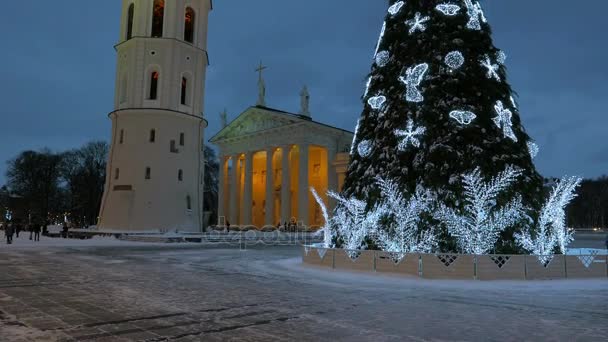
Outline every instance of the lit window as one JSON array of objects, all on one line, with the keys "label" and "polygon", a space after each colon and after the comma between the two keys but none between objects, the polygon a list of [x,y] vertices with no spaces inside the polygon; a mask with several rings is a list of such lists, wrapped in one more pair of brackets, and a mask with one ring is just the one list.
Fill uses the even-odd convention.
[{"label": "lit window", "polygon": [[164,0],[155,0],[154,3],[153,9],[152,28],[151,35],[153,38],[162,37],[163,33],[164,12],[165,4]]}]

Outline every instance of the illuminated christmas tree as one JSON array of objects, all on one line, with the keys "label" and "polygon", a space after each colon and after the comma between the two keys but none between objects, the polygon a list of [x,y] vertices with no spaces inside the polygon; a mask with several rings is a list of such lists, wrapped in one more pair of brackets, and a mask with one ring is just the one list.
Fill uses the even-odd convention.
[{"label": "illuminated christmas tree", "polygon": [[[495,200],[497,207],[506,205],[514,198],[520,196],[524,207],[539,211],[543,201],[543,180],[536,170],[532,160],[538,149],[524,129],[505,68],[506,54],[494,46],[490,29],[479,2],[468,0],[417,0],[401,1],[391,0],[374,56],[372,68],[363,99],[365,107],[359,120],[351,151],[351,159],[342,196],[365,200],[369,209],[374,208],[381,199],[381,190],[377,185],[377,178],[391,179],[406,194],[414,194],[420,188],[432,191],[441,204],[456,211],[465,211],[466,195],[461,176],[476,171],[482,178],[489,179],[509,168],[516,169],[519,175]],[[515,250],[514,233],[523,225],[515,222],[502,232],[496,247],[498,251],[509,252]],[[445,226],[440,238],[443,250],[456,250],[454,237],[450,237]],[[429,218],[428,225],[434,225],[433,221]]]}]

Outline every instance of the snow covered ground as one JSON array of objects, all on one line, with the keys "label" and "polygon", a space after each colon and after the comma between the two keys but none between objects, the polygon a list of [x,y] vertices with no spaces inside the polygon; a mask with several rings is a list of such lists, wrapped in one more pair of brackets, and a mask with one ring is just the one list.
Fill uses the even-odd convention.
[{"label": "snow covered ground", "polygon": [[122,341],[142,340],[147,341],[222,341],[230,339],[320,341],[405,341],[520,341],[524,340],[545,341],[600,341],[608,335],[608,280],[582,280],[512,282],[434,281],[374,274],[340,272],[301,265],[298,247],[263,247],[244,250],[215,248],[198,244],[186,246],[112,242],[107,246],[74,245],[59,249],[56,244],[34,248],[1,245],[0,251],[0,332],[11,341],[54,341],[59,339]]}]

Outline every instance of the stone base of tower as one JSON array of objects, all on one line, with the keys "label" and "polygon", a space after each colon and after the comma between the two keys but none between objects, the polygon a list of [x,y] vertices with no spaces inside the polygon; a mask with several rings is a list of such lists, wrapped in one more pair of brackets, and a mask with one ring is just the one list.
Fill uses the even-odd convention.
[{"label": "stone base of tower", "polygon": [[104,230],[144,232],[161,231],[202,232],[202,198],[203,160],[201,147],[205,122],[201,117],[160,109],[124,109],[111,113],[113,135],[108,164],[106,185],[97,228]]}]

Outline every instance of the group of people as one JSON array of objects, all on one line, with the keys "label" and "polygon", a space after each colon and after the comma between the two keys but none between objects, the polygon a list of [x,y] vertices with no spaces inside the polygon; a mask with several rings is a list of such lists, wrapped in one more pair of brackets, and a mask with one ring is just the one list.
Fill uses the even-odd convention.
[{"label": "group of people", "polygon": [[[24,226],[19,222],[8,222],[4,223],[2,228],[4,232],[7,244],[13,244],[13,237],[19,238],[21,232],[24,231]],[[35,241],[40,241],[40,235],[43,229],[43,224],[34,224],[27,225],[25,230],[29,231],[29,239]]]}]

